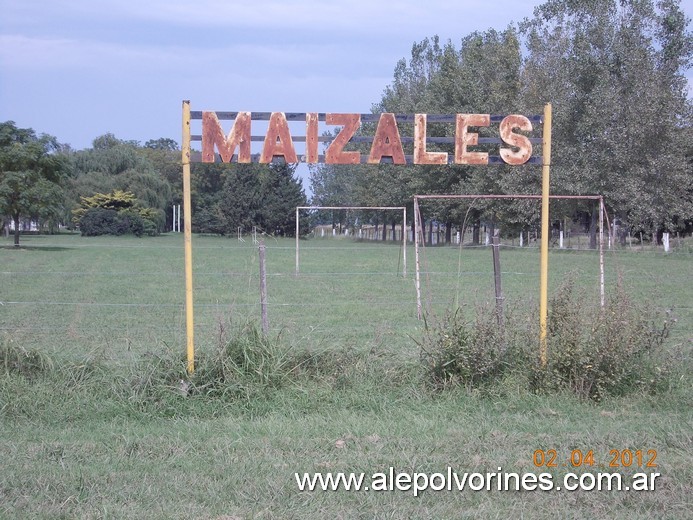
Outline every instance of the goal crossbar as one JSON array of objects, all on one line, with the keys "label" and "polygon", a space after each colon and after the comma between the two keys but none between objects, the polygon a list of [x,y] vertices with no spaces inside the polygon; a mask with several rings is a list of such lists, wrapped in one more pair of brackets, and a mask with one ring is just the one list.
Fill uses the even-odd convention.
[{"label": "goal crossbar", "polygon": [[297,206],[295,215],[296,223],[295,238],[296,236],[295,255],[295,274],[298,275],[300,270],[299,235],[299,211],[302,210],[397,210],[402,211],[403,216],[402,231],[403,270],[403,277],[406,277],[407,269],[406,243],[407,239],[406,206],[398,206],[394,207],[390,206]]}]

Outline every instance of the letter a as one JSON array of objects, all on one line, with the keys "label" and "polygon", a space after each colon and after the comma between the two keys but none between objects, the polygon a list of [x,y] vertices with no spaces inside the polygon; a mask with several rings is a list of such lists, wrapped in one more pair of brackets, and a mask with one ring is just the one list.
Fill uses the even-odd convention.
[{"label": "letter a", "polygon": [[262,163],[270,163],[274,156],[282,155],[287,163],[298,163],[297,157],[286,118],[285,114],[281,112],[274,112],[271,115],[264,142],[263,149],[259,162]]},{"label": "letter a", "polygon": [[399,133],[394,114],[390,113],[383,113],[380,117],[373,141],[368,161],[369,164],[376,164],[380,163],[383,157],[391,157],[394,164],[405,164],[406,162]]}]

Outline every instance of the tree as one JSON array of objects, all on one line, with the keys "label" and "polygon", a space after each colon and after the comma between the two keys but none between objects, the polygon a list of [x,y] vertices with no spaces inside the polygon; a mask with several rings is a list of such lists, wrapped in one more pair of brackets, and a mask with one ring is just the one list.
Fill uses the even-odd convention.
[{"label": "tree", "polygon": [[120,235],[126,233],[132,233],[137,236],[145,234],[151,236],[157,234],[157,227],[155,222],[157,218],[157,213],[154,209],[141,206],[133,193],[116,190],[108,194],[98,193],[90,197],[82,197],[80,207],[73,210],[74,220],[79,225],[82,236],[96,236],[104,234]]},{"label": "tree", "polygon": [[[198,193],[195,198],[204,200],[208,203],[202,206],[196,203],[197,211],[193,219],[193,226],[199,232],[207,232],[225,234],[235,234],[239,228],[247,232],[256,227],[260,231],[272,234],[287,236],[295,236],[295,210],[297,206],[304,206],[308,204],[300,180],[294,175],[296,166],[284,163],[274,163],[267,165],[254,164],[208,165],[217,167],[210,171],[221,171],[221,188],[213,193]],[[302,214],[300,229],[305,229],[306,225],[305,215]]]},{"label": "tree", "polygon": [[70,195],[73,207],[78,205],[82,197],[90,197],[97,193],[108,193],[118,190],[134,193],[139,206],[153,210],[151,219],[160,232],[166,223],[166,217],[173,201],[173,192],[168,176],[175,167],[180,172],[179,159],[170,148],[176,146],[175,142],[169,139],[161,139],[154,141],[148,141],[148,146],[141,147],[134,142],[120,140],[111,134],[106,134],[93,140],[93,148],[78,152],[73,155],[74,175],[70,184]]},{"label": "tree", "polygon": [[[387,87],[380,102],[373,107],[375,112],[414,113],[512,113],[516,107],[519,94],[521,63],[520,44],[515,30],[511,27],[502,32],[493,30],[473,33],[461,39],[458,47],[451,42],[441,45],[438,36],[413,44],[410,60],[400,60],[395,69],[392,84]],[[395,206],[407,206],[413,218],[411,197],[416,193],[437,194],[468,193],[503,193],[504,185],[517,169],[494,166],[491,174],[486,167],[452,165],[399,167],[390,165],[366,166],[360,165],[349,167],[347,176],[328,166],[320,168],[311,178],[314,193],[320,201],[332,200],[336,204]],[[453,222],[461,225],[465,215],[459,204],[439,203],[427,203],[425,207],[429,221],[438,220],[446,224],[446,239],[450,241]],[[428,125],[429,136],[453,138],[455,130],[454,124],[433,123]],[[429,144],[429,150],[455,153],[453,144]],[[413,137],[413,125],[400,125],[400,134],[404,137]],[[491,129],[478,129],[481,137],[493,137]],[[413,144],[405,146],[405,153],[412,154]],[[477,221],[482,214],[477,210],[472,216]]]},{"label": "tree", "polygon": [[33,129],[19,129],[12,120],[0,124],[0,214],[11,216],[14,223],[14,245],[19,248],[20,240],[20,222],[22,217],[29,217],[44,220],[59,217],[63,204],[63,190],[61,184],[66,173],[68,163],[64,155],[60,154],[61,146],[54,137],[44,134],[37,136]]},{"label": "tree", "polygon": [[[693,216],[693,203],[690,196],[693,179],[685,157],[685,128],[691,121],[691,103],[686,97],[686,82],[683,73],[690,66],[693,55],[693,39],[687,28],[688,23],[676,0],[657,2],[653,0],[552,0],[537,8],[534,18],[523,24],[522,31],[526,38],[528,54],[524,69],[523,95],[526,105],[537,111],[545,101],[552,101],[554,108],[552,174],[553,191],[569,194],[603,194],[612,214],[632,227],[655,232],[663,229],[672,230]],[[593,210],[591,230],[595,230],[596,214]]]},{"label": "tree", "polygon": [[175,140],[169,138],[161,138],[154,140],[149,140],[145,143],[144,147],[149,149],[171,151],[179,151],[178,144]]},{"label": "tree", "polygon": [[[693,62],[693,36],[678,0],[549,0],[516,30],[475,32],[462,38],[458,46],[450,42],[442,45],[436,36],[413,45],[410,59],[398,61],[392,81],[373,111],[404,113],[541,113],[546,102],[553,103],[552,192],[571,195],[603,194],[610,214],[632,228],[656,233],[686,229],[693,220],[693,175],[691,162],[693,106],[688,98],[685,74]],[[405,168],[357,165],[348,167],[354,178],[340,183],[336,168],[320,167],[312,177],[315,199],[330,200],[336,205],[403,205],[416,193],[441,194],[540,193],[540,177],[535,166],[415,166]],[[535,205],[525,201],[505,202],[478,202],[469,216],[478,223],[482,215],[492,221],[497,217],[520,228],[537,220]],[[551,204],[555,215],[583,219],[591,230],[596,245],[596,207],[582,201]],[[427,204],[425,218],[460,224],[465,211],[448,204]],[[430,124],[428,136],[453,137],[453,125]],[[479,137],[497,137],[497,128],[478,128]],[[430,150],[452,152],[451,145],[431,145]],[[405,124],[400,135],[410,137]],[[536,146],[535,155],[541,155],[541,146]]]}]

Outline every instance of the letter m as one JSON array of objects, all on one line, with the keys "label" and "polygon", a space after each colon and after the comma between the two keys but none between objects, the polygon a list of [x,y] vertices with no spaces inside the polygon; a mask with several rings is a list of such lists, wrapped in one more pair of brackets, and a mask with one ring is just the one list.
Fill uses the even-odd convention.
[{"label": "letter m", "polygon": [[251,163],[251,112],[238,112],[238,113],[230,132],[226,138],[221,124],[215,112],[203,111],[202,116],[202,163],[215,163],[214,148],[218,149],[222,162],[231,162],[235,149],[239,147],[238,163]]}]

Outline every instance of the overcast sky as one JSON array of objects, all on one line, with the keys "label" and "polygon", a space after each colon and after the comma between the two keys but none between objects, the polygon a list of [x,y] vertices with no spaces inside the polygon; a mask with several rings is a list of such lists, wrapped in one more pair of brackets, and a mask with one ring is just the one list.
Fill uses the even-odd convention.
[{"label": "overcast sky", "polygon": [[[412,44],[432,35],[456,42],[474,30],[502,29],[531,15],[538,0],[344,0],[250,1],[197,0],[0,0],[0,121],[13,120],[18,126],[53,135],[76,149],[90,147],[93,139],[110,131],[120,139],[141,141],[165,137],[181,142],[181,101],[189,98],[193,110],[230,110],[302,112],[369,112],[391,80],[397,60],[409,56]],[[683,0],[683,9],[691,17],[693,0]]]}]

